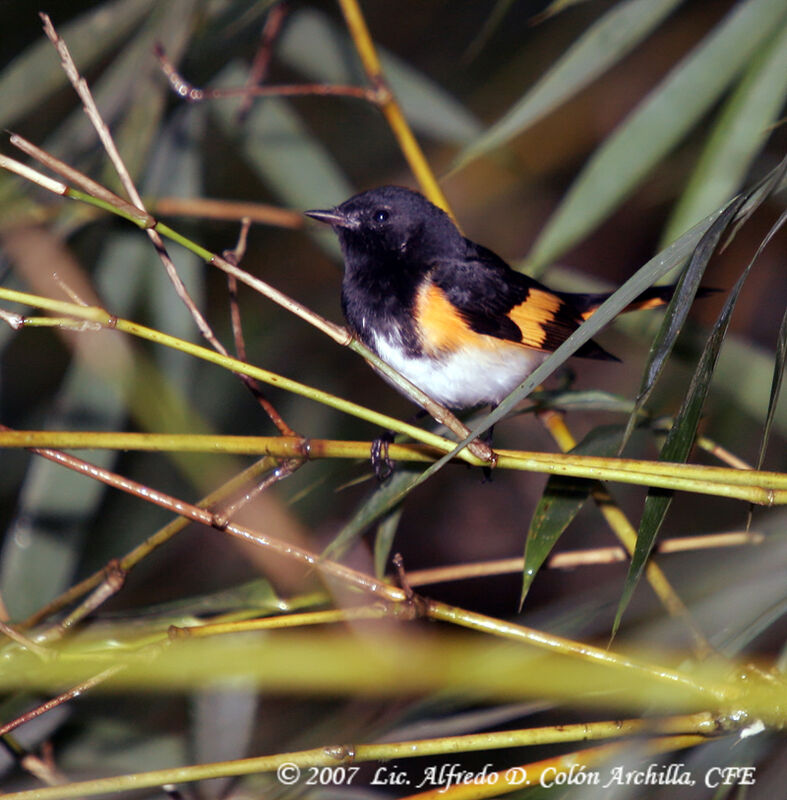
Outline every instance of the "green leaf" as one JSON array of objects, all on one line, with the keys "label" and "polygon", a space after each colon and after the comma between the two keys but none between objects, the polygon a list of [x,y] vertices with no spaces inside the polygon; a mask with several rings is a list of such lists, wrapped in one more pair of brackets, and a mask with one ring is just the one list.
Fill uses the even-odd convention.
[{"label": "green leaf", "polygon": [[[157,60],[151,56],[155,42],[164,42],[169,59],[177,64],[192,42],[192,31],[202,10],[201,5],[193,0],[180,0],[176,3],[157,4],[146,23],[132,42],[128,43],[112,66],[113,81],[124,89],[118,92],[113,85],[105,87],[106,101],[119,105],[121,121],[113,131],[115,142],[132,177],[142,174],[149,160],[151,147],[159,130],[170,95],[170,89],[163,77]],[[106,186],[121,185],[116,178],[114,168],[108,164]]]},{"label": "green leaf", "polygon": [[631,414],[634,406],[632,401],[626,397],[601,390],[590,389],[592,390],[562,390],[556,391],[542,390],[531,394],[531,400],[537,403],[537,408],[550,408],[562,411],[577,410],[585,412],[590,411],[603,411],[617,413]]},{"label": "green leaf", "polygon": [[[189,760],[198,763],[216,762],[242,758],[249,754],[258,714],[259,693],[253,683],[236,678],[228,680],[217,677],[216,686],[197,692],[189,698],[190,723],[189,730],[190,737]],[[211,799],[226,798],[232,777],[225,777],[211,780],[200,793],[201,797]]]},{"label": "green leaf", "polygon": [[739,190],[752,162],[767,140],[772,123],[776,120],[787,96],[787,24],[775,34],[769,45],[756,55],[736,90],[725,105],[708,139],[704,150],[682,196],[673,211],[662,238],[666,244]]},{"label": "green leaf", "polygon": [[[105,485],[39,457],[31,459],[15,517],[8,529],[0,556],[0,591],[14,619],[23,618],[53,598],[68,586],[81,559],[85,536],[108,491]],[[71,364],[43,422],[35,426],[54,430],[78,428],[115,431],[121,427],[127,412],[124,391],[131,369],[130,353],[124,341],[104,339],[87,347],[79,339]],[[139,240],[139,233],[117,233],[106,246],[95,270],[94,278],[100,296],[114,312],[123,315],[132,308],[137,296],[140,264],[133,249],[122,246],[127,236]],[[97,451],[87,457],[95,466],[111,469],[117,458],[117,452]]]},{"label": "green leaf", "polygon": [[[309,208],[326,204],[333,205],[353,194],[353,189],[331,155],[317,137],[309,131],[287,101],[272,97],[255,104],[244,125],[239,130],[235,117],[238,100],[218,100],[211,104],[210,111],[230,137],[239,139],[244,156],[263,181],[294,208]],[[239,62],[234,62],[219,74],[213,84],[216,88],[243,86],[246,80],[246,71]]]},{"label": "green leaf", "polygon": [[[66,85],[68,80],[53,46],[42,32],[41,39],[28,48],[4,71],[0,80],[0,127],[11,126],[39,107],[54,91]],[[118,43],[127,37],[131,28],[136,25],[153,4],[152,0],[116,0],[116,2],[99,4],[96,8],[58,29],[80,69],[84,71],[103,55],[116,49]],[[37,7],[31,4],[29,13],[34,14]]]},{"label": "green leaf", "polygon": [[[202,156],[198,145],[204,126],[206,109],[200,107],[178,108],[170,121],[159,130],[155,149],[148,162],[143,187],[144,195],[158,196],[164,193],[179,197],[199,197],[202,192]],[[157,258],[153,268],[142,273],[144,292],[153,326],[176,336],[189,340],[199,335],[193,317],[177,294],[161,261]],[[204,311],[206,303],[205,271],[199,258],[182,247],[169,247],[168,252],[180,278],[197,308]],[[191,382],[198,371],[194,359],[184,359],[181,354],[168,348],[158,348],[153,355],[158,366],[186,397],[197,388]]]},{"label": "green leaf", "polygon": [[589,0],[553,0],[543,11],[531,18],[531,24],[541,23],[552,17],[564,12],[572,6],[581,4],[585,2],[589,2]]},{"label": "green leaf", "polygon": [[375,573],[378,578],[383,578],[388,560],[393,544],[394,539],[401,517],[403,507],[399,506],[385,516],[378,524],[374,544],[374,555]]},{"label": "green leaf", "polygon": [[[594,481],[585,479],[552,475],[549,479],[533,515],[527,536],[524,557],[523,583],[520,599],[520,609],[524,603],[528,591],[537,573],[561,535],[582,508],[593,488]],[[611,456],[617,451],[623,432],[622,426],[601,426],[593,430],[569,452],[576,454],[600,456]]]},{"label": "green leaf", "polygon": [[467,48],[463,56],[464,61],[471,61],[476,58],[486,45],[505,17],[513,4],[514,0],[497,0],[494,7],[491,11],[478,33]]},{"label": "green leaf", "polygon": [[[761,417],[763,408],[769,405],[769,396],[774,369],[773,352],[746,339],[742,339],[731,332],[728,337],[718,361],[715,373],[718,390],[725,402],[733,405],[738,413],[757,418]],[[783,436],[787,434],[787,403],[781,402],[774,405],[772,426]]]},{"label": "green leaf", "polygon": [[595,153],[573,184],[564,200],[546,225],[528,258],[528,269],[536,271],[554,260],[584,237],[621,204],[650,171],[698,122],[749,60],[787,17],[787,7],[783,0],[750,0],[736,6],[707,38],[675,67],[660,84]]},{"label": "green leaf", "polygon": [[657,26],[683,0],[630,0],[615,6],[585,32],[580,38],[547,72],[503,117],[456,157],[452,170],[461,169],[476,159],[504,145],[568,99],[621,59]]},{"label": "green leaf", "polygon": [[[781,322],[777,338],[776,352],[767,414],[763,430],[763,435],[757,462],[757,469],[761,468],[765,455],[777,407],[783,380],[783,376],[787,359],[787,309]],[[783,225],[787,216],[787,212],[783,212],[774,229],[775,230]]]},{"label": "green leaf", "polygon": [[695,249],[687,266],[682,273],[673,296],[667,307],[664,320],[651,347],[633,412],[630,416],[621,444],[621,453],[629,438],[642,408],[649,398],[662,373],[694,300],[707,265],[716,249],[723,234],[746,199],[742,194],[729,204],[708,230]]},{"label": "green leaf", "polygon": [[[712,378],[719,351],[728,329],[730,319],[741,290],[761,251],[770,240],[785,218],[784,214],[762,242],[732,289],[708,339],[682,405],[667,436],[659,456],[660,461],[682,463],[686,461],[696,436],[702,410]],[[643,573],[657,536],[672,500],[673,492],[651,489],[647,495],[637,536],[636,544],[613,625],[612,637],[617,632],[622,616]],[[733,220],[730,216],[728,224]]]},{"label": "green leaf", "polygon": [[[423,133],[441,141],[462,144],[479,135],[482,125],[465,107],[431,79],[394,55],[380,48],[379,55],[385,77],[396,96],[409,123],[416,132]],[[362,84],[366,83],[350,38],[345,30],[338,27],[325,15],[312,9],[302,9],[293,14],[277,46],[277,56],[311,79],[339,84]]]},{"label": "green leaf", "polygon": [[[322,558],[338,559],[365,530],[376,521],[396,508],[412,487],[414,478],[419,473],[398,468],[386,482],[377,486],[367,499],[363,501],[351,518],[322,553]],[[394,520],[391,524],[395,527],[398,520],[395,511],[389,516]],[[381,555],[376,553],[375,564],[379,566]],[[390,528],[383,537],[391,533]]]}]

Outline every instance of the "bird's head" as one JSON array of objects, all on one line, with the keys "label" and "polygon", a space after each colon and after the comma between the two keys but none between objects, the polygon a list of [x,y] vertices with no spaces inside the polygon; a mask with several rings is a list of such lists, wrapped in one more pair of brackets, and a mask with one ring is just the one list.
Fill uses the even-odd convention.
[{"label": "bird's head", "polygon": [[354,196],[332,209],[305,211],[306,216],[331,225],[338,235],[346,261],[349,254],[355,254],[376,257],[389,264],[393,260],[407,262],[414,253],[424,265],[437,255],[453,255],[465,241],[447,214],[418,193],[399,186],[383,186]]}]

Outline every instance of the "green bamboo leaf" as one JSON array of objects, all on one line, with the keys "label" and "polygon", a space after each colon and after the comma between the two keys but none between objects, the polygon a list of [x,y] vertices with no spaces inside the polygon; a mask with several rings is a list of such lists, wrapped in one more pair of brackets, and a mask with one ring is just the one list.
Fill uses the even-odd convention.
[{"label": "green bamboo leaf", "polygon": [[528,258],[528,269],[537,271],[567,250],[591,231],[625,199],[659,161],[692,129],[740,71],[787,17],[787,7],[783,0],[749,0],[736,6],[706,39],[675,67],[661,83],[596,152],[574,182],[567,195],[543,230]]},{"label": "green bamboo leaf", "polygon": [[[145,195],[156,196],[164,193],[182,197],[199,197],[202,193],[202,172],[204,155],[198,146],[205,126],[205,109],[200,107],[179,108],[171,120],[160,130],[155,148],[148,162],[143,189]],[[142,274],[144,291],[152,316],[152,326],[187,340],[192,339],[196,333],[196,325],[190,312],[178,296],[160,260],[156,259],[154,266]],[[168,252],[185,287],[199,309],[204,309],[206,300],[205,273],[197,256],[180,247],[170,247]],[[197,371],[195,359],[183,359],[181,354],[167,348],[158,348],[155,352],[155,360],[164,375],[176,385],[184,397],[192,396],[196,387],[192,383]]]},{"label": "green bamboo leaf", "polygon": [[[201,690],[190,697],[189,760],[198,763],[219,762],[248,756],[258,713],[259,693],[253,684],[242,679],[221,679],[218,675],[215,686]],[[199,794],[208,800],[226,797],[232,778],[225,777],[212,780]]]},{"label": "green bamboo leaf", "polygon": [[[171,601],[145,606],[145,616],[149,618],[157,618],[162,626],[194,624],[197,618],[234,611],[253,609],[256,616],[266,616],[281,612],[284,607],[290,610],[298,606],[281,596],[267,579],[258,578],[224,589],[180,597]],[[301,603],[301,598],[295,598],[297,603]],[[105,616],[112,616],[105,611]]]},{"label": "green bamboo leaf", "polygon": [[470,144],[456,157],[452,170],[458,170],[491,151],[504,145],[568,99],[621,59],[657,26],[683,0],[629,0],[615,6],[585,32],[580,38],[510,110],[478,139]]},{"label": "green bamboo leaf", "polygon": [[572,6],[581,4],[590,0],[553,0],[543,11],[531,18],[531,25],[535,22],[542,22],[565,11]]},{"label": "green bamboo leaf", "polygon": [[625,396],[599,390],[593,389],[589,390],[560,390],[556,391],[544,390],[532,393],[531,398],[538,408],[550,408],[562,411],[603,411],[617,413],[631,414],[634,408],[633,401]]},{"label": "green bamboo leaf", "polygon": [[[90,89],[104,120],[113,131],[113,137],[133,177],[139,174],[138,164],[142,161],[151,137],[160,119],[160,111],[156,102],[168,92],[166,84],[155,72],[160,70],[151,55],[154,42],[161,37],[175,45],[168,33],[161,9],[154,9],[101,73],[90,81]],[[97,147],[97,133],[73,92],[73,110],[44,141],[42,147],[77,166],[102,160],[106,167],[101,181],[110,181],[114,190],[120,183],[102,148]],[[128,119],[130,115],[144,117],[139,129],[126,133]],[[89,63],[77,60],[77,67],[83,70],[89,68]],[[142,106],[142,111],[131,112],[134,106]],[[180,48],[176,48],[173,58],[178,58]],[[71,45],[70,39],[65,37],[66,45]]]},{"label": "green bamboo leaf", "polygon": [[[273,96],[255,104],[244,125],[239,130],[235,116],[238,100],[220,100],[211,104],[210,111],[230,137],[238,139],[244,156],[263,181],[294,208],[308,208],[326,204],[331,205],[353,194],[353,189],[327,149],[306,127],[287,102]],[[246,79],[246,69],[238,62],[233,62],[219,74],[213,84],[216,88],[243,86]]]},{"label": "green bamboo leaf", "polygon": [[[383,71],[409,123],[416,132],[426,134],[438,140],[462,144],[479,135],[482,125],[467,109],[434,81],[384,49],[380,49],[379,53]],[[311,79],[339,84],[344,83],[362,85],[366,82],[351,41],[346,30],[335,25],[326,15],[311,9],[302,9],[293,14],[277,46],[277,56]]]},{"label": "green bamboo leaf", "polygon": [[[778,404],[787,357],[787,309],[781,322],[777,338],[776,352],[767,413],[763,431],[763,435],[757,462],[757,469],[761,468],[765,455]],[[787,212],[783,212],[775,228],[784,225]]]},{"label": "green bamboo leaf", "polygon": [[[373,523],[393,510],[392,518],[395,514],[395,510],[399,503],[412,487],[413,478],[419,474],[412,471],[398,468],[385,483],[378,485],[367,499],[363,501],[351,518],[322,553],[322,558],[338,559],[361,534]],[[374,562],[379,565],[377,557]]]},{"label": "green bamboo leaf", "polygon": [[[695,438],[702,410],[710,385],[719,351],[728,329],[730,319],[741,290],[760,253],[784,221],[785,214],[780,219],[764,239],[732,289],[708,339],[682,405],[667,436],[659,456],[660,461],[684,463],[687,459]],[[617,632],[623,614],[640,579],[672,500],[673,492],[651,489],[648,493],[638,531],[636,544],[613,625],[612,636]],[[727,223],[731,224],[732,216]]]},{"label": "green bamboo leaf", "polygon": [[137,771],[144,765],[145,769],[164,769],[173,764],[186,763],[190,760],[182,738],[172,731],[165,734],[151,732],[148,737],[140,737],[134,724],[120,715],[101,716],[90,725],[80,729],[64,748],[62,754],[76,774],[90,774],[99,761],[107,774],[123,774]]},{"label": "green bamboo leaf", "polygon": [[[769,405],[769,396],[774,368],[772,351],[729,333],[716,367],[716,378],[718,390],[724,397],[724,401],[733,405],[737,412],[755,418],[761,417],[762,409]],[[787,403],[776,403],[773,412],[773,426],[782,436],[787,435]]]},{"label": "green bamboo leaf", "polygon": [[[151,56],[155,42],[165,42],[167,54],[174,63],[178,63],[190,44],[192,32],[202,11],[201,5],[194,0],[179,0],[175,3],[157,4],[146,23],[132,42],[126,46],[113,66],[116,82],[121,83],[124,75],[129,82],[123,93],[109,89],[107,98],[121,103],[119,124],[113,129],[113,135],[117,146],[131,175],[135,178],[144,171],[170,95],[170,89],[163,77],[157,60]],[[109,164],[105,174],[115,183],[114,170]]]},{"label": "green bamboo leaf", "polygon": [[716,249],[723,234],[745,201],[745,196],[741,195],[729,203],[722,213],[710,227],[695,249],[687,266],[682,272],[674,294],[667,307],[664,320],[652,344],[633,411],[630,416],[621,444],[621,453],[629,438],[642,408],[649,398],[662,373],[694,300],[707,265]]},{"label": "green bamboo leaf", "polygon": [[739,85],[726,104],[713,129],[702,154],[683,194],[674,208],[662,238],[665,244],[718,206],[739,189],[753,160],[768,138],[769,130],[787,99],[787,25],[783,25],[763,51],[756,54]]},{"label": "green bamboo leaf", "polygon": [[[10,126],[33,111],[56,90],[66,85],[68,81],[53,46],[42,33],[42,38],[19,55],[0,77],[0,128]],[[119,42],[123,41],[153,4],[152,0],[117,0],[113,2],[101,4],[59,29],[80,69],[85,70],[103,55],[114,50]],[[34,15],[37,6],[30,6],[30,13]]]},{"label": "green bamboo leaf", "polygon": [[[23,618],[49,601],[68,586],[81,557],[86,533],[106,495],[107,487],[40,457],[31,461],[15,516],[8,529],[0,556],[0,590],[14,618]],[[126,416],[124,389],[130,379],[129,353],[120,341],[103,342],[89,353],[81,350],[69,366],[62,384],[42,425],[33,426],[54,429],[84,428],[118,430]],[[137,297],[139,263],[134,250],[123,246],[127,236],[138,241],[139,235],[118,233],[107,245],[96,269],[95,278],[99,294],[119,315],[132,308]],[[117,457],[111,450],[92,453],[90,459],[96,466],[111,469]]]},{"label": "green bamboo leaf", "polygon": [[491,11],[478,33],[467,48],[463,56],[463,61],[470,61],[474,60],[487,44],[489,40],[498,28],[513,4],[514,0],[497,0],[494,7]]},{"label": "green bamboo leaf", "polygon": [[[532,517],[525,545],[523,579],[520,601],[521,609],[534,578],[559,538],[584,505],[595,483],[591,480],[553,475],[548,480],[543,494]],[[578,444],[571,450],[572,454],[611,456],[618,450],[623,432],[622,425],[596,427]]]},{"label": "green bamboo leaf", "polygon": [[374,555],[375,573],[378,578],[383,578],[393,544],[394,539],[401,517],[403,508],[399,506],[389,513],[379,522],[374,542]]}]

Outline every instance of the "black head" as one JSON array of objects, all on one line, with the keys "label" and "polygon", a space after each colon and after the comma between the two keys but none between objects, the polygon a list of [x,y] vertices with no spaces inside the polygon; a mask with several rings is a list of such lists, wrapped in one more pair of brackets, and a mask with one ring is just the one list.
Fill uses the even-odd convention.
[{"label": "black head", "polygon": [[384,186],[354,196],[332,209],[305,211],[306,215],[331,225],[339,237],[345,259],[351,254],[380,256],[386,262],[415,259],[424,262],[436,255],[450,255],[463,245],[463,238],[447,214],[418,193],[402,187]]}]

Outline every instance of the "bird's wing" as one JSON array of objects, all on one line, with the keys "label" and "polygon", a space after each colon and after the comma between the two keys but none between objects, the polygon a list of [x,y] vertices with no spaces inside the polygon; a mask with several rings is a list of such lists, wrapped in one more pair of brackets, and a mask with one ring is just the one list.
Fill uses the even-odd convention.
[{"label": "bird's wing", "polygon": [[[442,306],[442,318],[446,324],[451,324],[451,314],[455,328],[462,322],[475,333],[483,334],[546,352],[554,351],[583,321],[582,313],[568,299],[553,292],[535,280],[512,269],[493,252],[468,240],[466,257],[441,261],[435,265],[430,273],[429,306],[437,310]],[[586,357],[610,359],[615,358],[593,342],[588,342],[576,354]]]}]

